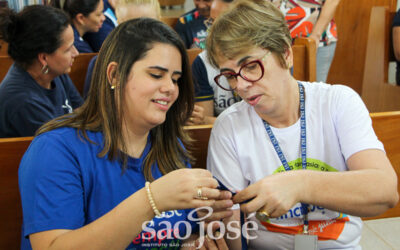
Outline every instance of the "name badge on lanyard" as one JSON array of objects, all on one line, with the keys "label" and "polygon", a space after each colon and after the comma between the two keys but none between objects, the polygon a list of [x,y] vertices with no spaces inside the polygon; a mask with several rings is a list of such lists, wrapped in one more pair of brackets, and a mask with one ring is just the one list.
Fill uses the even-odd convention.
[{"label": "name badge on lanyard", "polygon": [[294,246],[294,250],[318,250],[318,239],[317,235],[301,234],[296,234],[295,237]]},{"label": "name badge on lanyard", "polygon": [[[309,208],[308,204],[301,203],[301,205],[304,212],[304,219],[303,230],[302,234],[295,235],[295,245],[294,250],[317,250],[318,239],[317,235],[310,235],[308,231],[308,216]],[[300,124],[301,132],[300,130],[301,148],[302,168],[306,169],[307,165],[306,154],[306,128],[305,107],[304,86],[300,83],[298,83],[300,99]],[[271,129],[269,124],[263,120],[265,128],[270,139],[278,156],[281,161],[285,171],[290,171],[291,169],[284,155],[282,150],[279,145],[278,141],[274,135]]]}]

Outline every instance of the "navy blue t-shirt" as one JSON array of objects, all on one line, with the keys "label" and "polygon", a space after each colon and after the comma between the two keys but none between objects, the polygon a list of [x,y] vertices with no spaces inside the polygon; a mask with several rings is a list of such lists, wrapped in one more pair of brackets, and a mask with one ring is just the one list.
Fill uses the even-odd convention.
[{"label": "navy blue t-shirt", "polygon": [[71,25],[73,29],[74,33],[74,45],[76,49],[77,49],[79,53],[92,53],[94,52],[92,47],[89,44],[89,43],[84,40],[80,35],[76,28],[72,25]]},{"label": "navy blue t-shirt", "polygon": [[11,137],[33,136],[36,130],[45,123],[50,120],[57,117],[71,112],[76,108],[82,105],[83,101],[77,90],[68,75],[62,75],[55,78],[51,84],[53,88],[47,89],[42,87],[23,69],[14,63],[10,68],[7,74],[0,85],[0,138]]},{"label": "navy blue t-shirt", "polygon": [[205,23],[206,18],[200,15],[196,9],[194,9],[179,18],[177,23],[175,27],[176,32],[177,32],[183,41],[187,49],[192,48],[198,48],[205,49],[205,41],[208,33]]},{"label": "navy blue t-shirt", "polygon": [[[33,233],[55,229],[67,229],[72,230],[80,228],[100,218],[134,193],[144,187],[146,181],[143,172],[143,163],[151,148],[150,135],[141,157],[128,159],[127,168],[123,173],[121,162],[107,160],[108,156],[102,157],[97,156],[104,146],[103,132],[96,132],[86,131],[93,144],[79,136],[76,129],[64,127],[41,134],[35,138],[22,158],[18,172],[23,214],[23,224],[21,249],[31,249],[28,236]],[[148,231],[142,232],[133,239],[127,249],[179,249],[180,242],[177,238],[196,231],[198,223],[188,220],[191,211],[194,217],[194,211],[188,210],[171,210],[153,218],[146,226],[157,233],[150,239]],[[152,166],[152,175],[156,180],[162,176],[157,164]],[[139,206],[149,200],[138,201],[137,206]],[[186,167],[190,167],[189,162]]]},{"label": "navy blue t-shirt", "polygon": [[86,99],[91,85],[91,81],[94,68],[95,64],[96,61],[98,56],[97,55],[93,57],[89,63],[86,75],[84,86],[83,94],[83,98]]}]

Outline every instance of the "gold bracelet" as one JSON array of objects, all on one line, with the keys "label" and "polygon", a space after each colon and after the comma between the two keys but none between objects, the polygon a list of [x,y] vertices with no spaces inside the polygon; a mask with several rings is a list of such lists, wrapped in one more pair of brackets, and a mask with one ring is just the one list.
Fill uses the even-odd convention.
[{"label": "gold bracelet", "polygon": [[159,211],[156,206],[153,198],[152,195],[150,188],[150,182],[147,181],[145,184],[146,192],[147,192],[147,196],[149,200],[151,206],[156,216],[161,216],[161,213]]}]

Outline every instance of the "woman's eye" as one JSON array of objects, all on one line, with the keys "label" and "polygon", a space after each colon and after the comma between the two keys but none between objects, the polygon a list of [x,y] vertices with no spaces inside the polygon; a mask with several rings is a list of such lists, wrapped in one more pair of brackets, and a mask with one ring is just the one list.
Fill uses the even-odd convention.
[{"label": "woman's eye", "polygon": [[179,82],[179,80],[180,78],[176,79],[172,79],[172,81],[174,84],[178,84]]},{"label": "woman's eye", "polygon": [[150,76],[156,79],[158,79],[162,78],[162,75],[161,75],[150,73]]}]

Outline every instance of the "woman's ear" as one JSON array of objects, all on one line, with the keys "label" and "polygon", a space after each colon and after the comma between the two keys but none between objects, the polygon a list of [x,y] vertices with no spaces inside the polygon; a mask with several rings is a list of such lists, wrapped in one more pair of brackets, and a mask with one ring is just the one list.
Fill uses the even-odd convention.
[{"label": "woman's ear", "polygon": [[37,56],[37,58],[39,62],[42,66],[47,66],[47,54],[45,53],[39,53]]},{"label": "woman's ear", "polygon": [[290,47],[286,50],[285,55],[285,59],[287,68],[290,69],[292,66],[293,68],[293,51],[291,47]]},{"label": "woman's ear", "polygon": [[85,17],[82,13],[78,13],[75,17],[75,19],[80,25],[84,25],[85,21]]},{"label": "woman's ear", "polygon": [[117,71],[118,65],[116,62],[110,62],[107,67],[107,79],[111,89],[115,89],[117,87],[118,81],[118,75]]}]

